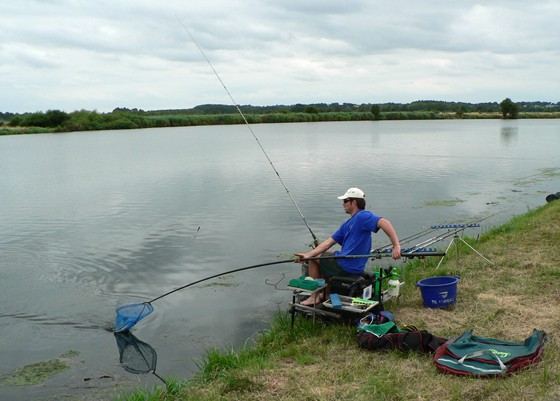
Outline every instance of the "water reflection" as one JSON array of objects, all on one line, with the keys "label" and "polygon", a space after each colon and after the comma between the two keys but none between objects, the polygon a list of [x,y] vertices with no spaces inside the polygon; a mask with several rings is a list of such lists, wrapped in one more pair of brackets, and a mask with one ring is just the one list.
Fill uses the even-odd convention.
[{"label": "water reflection", "polygon": [[509,126],[507,127],[502,127],[501,129],[500,138],[503,145],[510,146],[514,145],[517,141],[518,137],[518,127],[513,127]]},{"label": "water reflection", "polygon": [[157,359],[157,354],[154,348],[148,344],[140,340],[129,331],[124,332],[114,333],[119,351],[119,362],[121,365],[127,372],[135,374],[143,374],[152,373],[165,384],[166,384],[165,380],[156,373]]}]

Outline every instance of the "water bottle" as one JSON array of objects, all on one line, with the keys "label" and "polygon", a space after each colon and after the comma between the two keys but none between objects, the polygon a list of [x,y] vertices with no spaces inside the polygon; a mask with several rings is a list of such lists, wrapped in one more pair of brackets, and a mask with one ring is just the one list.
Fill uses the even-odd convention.
[{"label": "water bottle", "polygon": [[373,299],[379,299],[380,295],[380,272],[374,272],[374,281],[375,279],[374,288],[375,288],[374,292]]},{"label": "water bottle", "polygon": [[391,278],[388,283],[388,295],[392,297],[398,297],[399,295],[400,283],[398,277],[398,273],[397,269],[393,269],[391,274],[392,274]]}]

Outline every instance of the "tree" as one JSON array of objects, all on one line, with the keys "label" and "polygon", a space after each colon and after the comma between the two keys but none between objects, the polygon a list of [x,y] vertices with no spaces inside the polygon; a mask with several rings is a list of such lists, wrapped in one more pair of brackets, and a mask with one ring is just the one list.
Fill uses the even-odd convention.
[{"label": "tree", "polygon": [[515,103],[509,98],[505,98],[500,104],[500,110],[504,118],[516,119],[518,116],[519,110],[519,106]]},{"label": "tree", "polygon": [[305,106],[302,104],[299,103],[290,107],[290,111],[296,113],[300,112],[304,112],[305,110]]},{"label": "tree", "polygon": [[45,113],[45,117],[44,126],[49,127],[57,127],[62,125],[65,121],[69,119],[69,115],[63,111],[57,110],[49,110]]},{"label": "tree", "polygon": [[8,125],[12,127],[16,127],[21,125],[23,120],[23,117],[20,115],[16,115],[10,120]]},{"label": "tree", "polygon": [[371,110],[370,110],[373,115],[373,116],[376,121],[379,117],[380,111],[380,106],[376,104],[375,104],[371,106]]}]

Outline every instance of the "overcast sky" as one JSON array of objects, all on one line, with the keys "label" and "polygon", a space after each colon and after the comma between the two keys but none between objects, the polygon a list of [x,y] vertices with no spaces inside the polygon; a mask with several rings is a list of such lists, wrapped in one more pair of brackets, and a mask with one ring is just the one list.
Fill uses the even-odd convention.
[{"label": "overcast sky", "polygon": [[0,112],[13,112],[95,110],[106,113],[117,107],[137,108],[145,110],[188,108],[207,103],[231,104],[230,98],[188,33],[190,31],[238,104],[266,105],[307,103],[406,103],[416,100],[436,100],[472,102],[499,102],[508,96],[514,101],[560,101],[560,0],[503,0],[481,1],[451,0],[320,0],[133,0],[5,0],[0,7]]}]

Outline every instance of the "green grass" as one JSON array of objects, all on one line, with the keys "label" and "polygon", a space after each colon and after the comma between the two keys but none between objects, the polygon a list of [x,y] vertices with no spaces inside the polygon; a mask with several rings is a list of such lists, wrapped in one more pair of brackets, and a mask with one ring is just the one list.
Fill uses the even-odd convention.
[{"label": "green grass", "polygon": [[[370,352],[359,348],[355,338],[355,327],[350,325],[330,324],[297,316],[294,328],[290,328],[290,315],[280,311],[270,324],[270,329],[261,335],[253,345],[236,349],[210,349],[199,363],[200,372],[192,379],[184,382],[172,381],[168,388],[140,389],[120,400],[194,401],[199,400],[286,400],[290,401],[379,400],[395,401],[400,400],[560,400],[560,347],[557,338],[560,331],[560,289],[557,282],[560,275],[560,202],[553,202],[507,223],[481,236],[478,242],[471,238],[464,238],[494,263],[488,263],[461,243],[458,254],[453,246],[440,268],[436,270],[437,259],[431,258],[407,262],[407,281],[401,298],[385,306],[394,313],[398,324],[412,324],[439,336],[449,338],[472,328],[477,335],[520,341],[529,335],[534,328],[544,329],[551,339],[539,364],[506,378],[486,380],[443,375],[435,368],[431,356],[412,352]],[[460,275],[456,305],[449,309],[431,309],[423,307],[420,293],[414,284],[417,280],[436,275]]]}]

